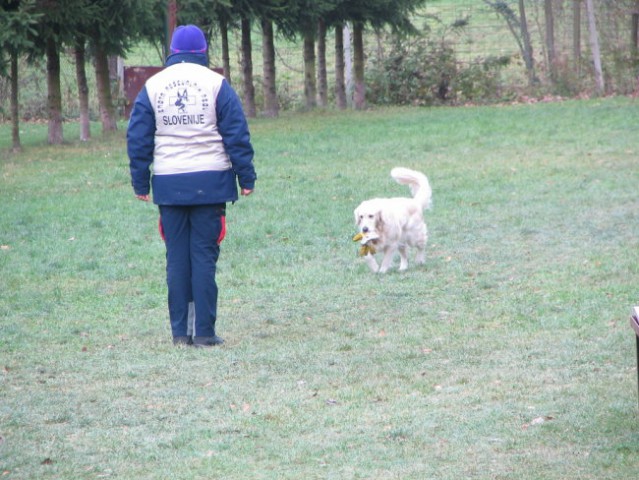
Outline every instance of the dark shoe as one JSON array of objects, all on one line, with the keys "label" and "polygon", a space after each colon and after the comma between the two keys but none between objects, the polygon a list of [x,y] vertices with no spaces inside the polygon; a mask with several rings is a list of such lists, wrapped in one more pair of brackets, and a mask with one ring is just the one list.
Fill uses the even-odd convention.
[{"label": "dark shoe", "polygon": [[192,338],[189,336],[175,336],[177,337],[173,337],[173,345],[191,345],[192,343]]},{"label": "dark shoe", "polygon": [[194,337],[192,343],[194,347],[203,348],[212,347],[221,345],[225,342],[220,336],[215,335],[210,337]]}]

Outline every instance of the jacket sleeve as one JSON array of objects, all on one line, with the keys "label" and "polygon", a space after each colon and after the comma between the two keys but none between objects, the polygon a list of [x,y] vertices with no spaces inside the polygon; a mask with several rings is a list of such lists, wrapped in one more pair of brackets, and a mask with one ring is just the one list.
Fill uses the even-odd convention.
[{"label": "jacket sleeve", "polygon": [[127,148],[131,178],[134,191],[137,195],[145,195],[150,193],[150,167],[153,161],[155,128],[155,116],[148,97],[146,87],[143,87],[135,100],[130,119],[127,131]]},{"label": "jacket sleeve", "polygon": [[225,148],[238,178],[238,182],[241,188],[253,189],[257,177],[253,163],[254,151],[250,141],[250,134],[239,97],[225,79],[217,96],[216,103],[217,127],[222,137]]}]

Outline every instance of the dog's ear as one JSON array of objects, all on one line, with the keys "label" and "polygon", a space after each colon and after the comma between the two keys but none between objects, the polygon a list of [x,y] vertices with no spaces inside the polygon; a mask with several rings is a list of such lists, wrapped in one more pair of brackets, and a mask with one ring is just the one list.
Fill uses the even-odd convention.
[{"label": "dog's ear", "polygon": [[380,233],[384,231],[385,223],[384,216],[383,218],[382,210],[378,210],[375,214],[375,227],[377,232]]},{"label": "dog's ear", "polygon": [[355,209],[353,213],[354,213],[354,216],[355,224],[358,225],[360,224],[359,211],[359,207]]}]

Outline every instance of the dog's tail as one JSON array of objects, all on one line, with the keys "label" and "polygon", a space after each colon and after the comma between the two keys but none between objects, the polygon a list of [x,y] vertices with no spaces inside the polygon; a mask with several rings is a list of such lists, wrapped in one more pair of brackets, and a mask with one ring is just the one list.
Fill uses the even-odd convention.
[{"label": "dog's tail", "polygon": [[403,167],[396,167],[391,170],[391,176],[400,184],[408,185],[414,198],[421,204],[424,209],[431,207],[432,201],[432,191],[427,177],[423,173]]}]

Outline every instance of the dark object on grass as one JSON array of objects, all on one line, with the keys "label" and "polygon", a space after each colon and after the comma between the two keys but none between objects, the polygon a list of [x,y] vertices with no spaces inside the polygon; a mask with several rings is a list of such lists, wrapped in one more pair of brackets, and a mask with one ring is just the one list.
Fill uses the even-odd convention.
[{"label": "dark object on grass", "polygon": [[638,385],[639,389],[639,306],[634,306],[632,312],[630,319],[630,324],[634,331],[636,336],[636,341],[637,363]]}]

